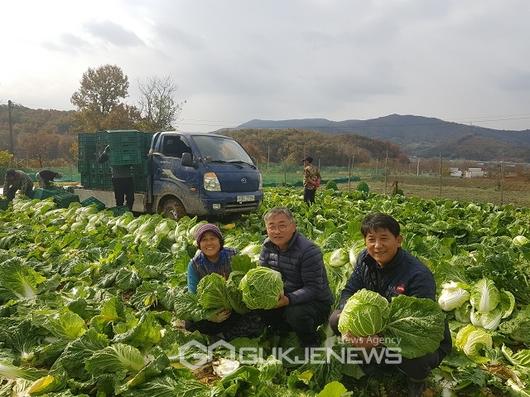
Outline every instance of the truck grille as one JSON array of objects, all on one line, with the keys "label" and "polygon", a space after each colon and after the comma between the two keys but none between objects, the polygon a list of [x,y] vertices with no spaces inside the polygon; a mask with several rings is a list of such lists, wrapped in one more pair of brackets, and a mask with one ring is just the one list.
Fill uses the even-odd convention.
[{"label": "truck grille", "polygon": [[258,208],[259,204],[258,200],[253,202],[241,203],[242,204],[237,203],[231,204],[226,204],[224,207],[225,212],[229,213],[242,212],[249,212],[253,211]]}]

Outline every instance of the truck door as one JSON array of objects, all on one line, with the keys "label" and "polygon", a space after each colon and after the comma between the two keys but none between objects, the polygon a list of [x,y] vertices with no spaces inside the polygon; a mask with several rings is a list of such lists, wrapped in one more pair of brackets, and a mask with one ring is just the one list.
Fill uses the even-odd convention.
[{"label": "truck door", "polygon": [[157,145],[159,150],[153,154],[153,194],[161,197],[167,194],[172,194],[178,197],[188,212],[195,207],[194,202],[198,201],[198,173],[196,169],[192,167],[182,166],[181,159],[183,153],[193,153],[191,147],[184,136],[174,134],[164,134],[161,138],[161,142]]}]

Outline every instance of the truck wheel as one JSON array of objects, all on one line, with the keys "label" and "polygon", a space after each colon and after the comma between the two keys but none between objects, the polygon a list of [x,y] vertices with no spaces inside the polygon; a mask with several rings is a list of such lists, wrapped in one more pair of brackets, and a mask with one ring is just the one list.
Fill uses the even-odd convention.
[{"label": "truck wheel", "polygon": [[181,218],[186,215],[185,209],[182,203],[178,199],[170,198],[165,201],[162,205],[160,213],[164,216],[170,218],[177,220]]}]

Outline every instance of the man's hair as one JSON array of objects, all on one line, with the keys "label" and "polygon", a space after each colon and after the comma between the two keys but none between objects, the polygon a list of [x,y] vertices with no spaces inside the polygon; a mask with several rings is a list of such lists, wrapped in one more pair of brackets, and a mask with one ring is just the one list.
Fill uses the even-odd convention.
[{"label": "man's hair", "polygon": [[6,176],[11,178],[15,176],[16,175],[16,171],[13,169],[8,169],[5,174]]},{"label": "man's hair", "polygon": [[276,207],[267,211],[263,217],[264,222],[267,223],[267,222],[270,218],[274,216],[283,214],[284,215],[288,218],[290,222],[295,223],[295,219],[292,213],[288,208],[284,207]]},{"label": "man's hair", "polygon": [[375,231],[379,229],[387,229],[397,238],[400,234],[400,226],[398,222],[392,216],[382,213],[373,213],[368,215],[362,220],[361,227],[361,232],[365,238],[368,233]]}]

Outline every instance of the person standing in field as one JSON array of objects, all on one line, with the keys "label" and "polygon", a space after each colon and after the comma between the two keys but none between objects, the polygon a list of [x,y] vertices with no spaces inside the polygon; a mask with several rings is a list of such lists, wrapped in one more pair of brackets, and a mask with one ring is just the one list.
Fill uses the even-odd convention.
[{"label": "person standing in field", "polygon": [[316,189],[320,186],[320,173],[317,167],[312,164],[313,160],[312,156],[308,156],[303,159],[304,171],[303,185],[304,187],[304,201],[310,206],[315,200]]},{"label": "person standing in field", "polygon": [[[112,178],[112,182],[116,204],[116,206],[123,206],[125,202],[130,211],[132,211],[134,202],[134,180],[131,165],[111,165]],[[108,144],[98,159],[98,163],[104,163],[109,161],[110,146]]]}]

